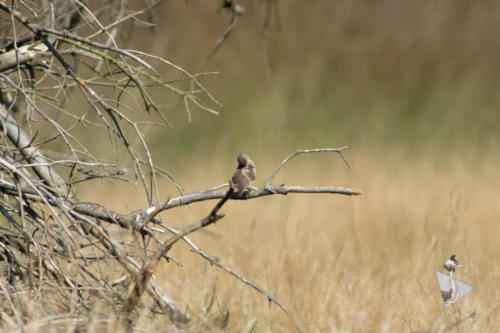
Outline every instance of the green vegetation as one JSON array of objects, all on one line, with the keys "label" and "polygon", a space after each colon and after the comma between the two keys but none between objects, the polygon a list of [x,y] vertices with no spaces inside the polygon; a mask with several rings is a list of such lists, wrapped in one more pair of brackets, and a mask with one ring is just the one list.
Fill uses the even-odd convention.
[{"label": "green vegetation", "polygon": [[[184,151],[202,153],[209,147],[234,154],[233,150],[290,151],[297,147],[305,147],[348,144],[366,148],[394,148],[427,153],[466,149],[475,151],[495,147],[500,134],[499,100],[496,92],[500,79],[500,67],[496,55],[500,50],[500,41],[491,33],[500,23],[491,13],[500,6],[495,3],[442,2],[438,3],[399,1],[374,2],[370,1],[341,2],[323,1],[312,5],[308,3],[280,3],[281,30],[271,23],[272,37],[266,40],[267,52],[262,49],[261,28],[263,13],[259,6],[248,6],[247,12],[224,45],[200,70],[205,71],[220,71],[220,75],[206,79],[207,84],[224,105],[219,118],[194,109],[192,124],[186,124],[187,117],[179,108],[169,113],[176,128],[163,131],[155,139],[167,159],[170,152]],[[190,25],[183,36],[169,36],[164,45],[165,52],[191,70],[198,70],[201,61],[192,55],[206,55],[222,31],[228,18],[221,13],[216,15],[213,7],[192,4],[165,11],[158,30],[170,30],[181,25],[186,15],[196,16],[207,11],[214,15],[204,15],[199,23]],[[268,55],[272,80],[268,80],[262,59],[264,54]],[[181,41],[191,38],[203,42],[184,45]],[[219,27],[208,32],[206,26]]]}]

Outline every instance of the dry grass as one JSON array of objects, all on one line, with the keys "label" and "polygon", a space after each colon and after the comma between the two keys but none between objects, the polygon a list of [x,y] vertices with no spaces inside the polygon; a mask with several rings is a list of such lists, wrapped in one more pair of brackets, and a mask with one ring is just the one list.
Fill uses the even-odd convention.
[{"label": "dry grass", "polygon": [[[350,156],[354,169],[348,172],[341,163],[332,158],[301,159],[288,167],[277,181],[289,184],[320,184],[351,185],[364,189],[364,196],[351,198],[336,196],[295,195],[265,198],[243,202],[230,202],[222,209],[228,216],[205,232],[198,233],[192,237],[201,247],[250,279],[263,286],[286,305],[306,332],[364,331],[383,332],[430,330],[438,331],[475,312],[475,320],[467,320],[450,330],[459,332],[494,331],[499,324],[499,266],[489,264],[497,258],[500,214],[499,199],[498,161],[494,157],[468,162],[458,155],[440,159],[438,163],[433,157],[410,160],[401,155],[382,156],[368,153]],[[186,330],[190,332],[219,331],[227,324],[226,331],[286,332],[293,331],[293,325],[277,307],[270,305],[264,297],[214,266],[208,264],[181,243],[170,253],[185,266],[162,263],[158,272],[163,286],[178,304],[185,306],[192,320]],[[453,252],[465,267],[457,273],[459,279],[476,287],[471,293],[447,310],[443,308],[434,270],[442,270],[443,261]],[[208,161],[204,169],[186,169],[181,178],[190,180],[185,185],[199,184],[194,190],[223,182],[227,173],[217,161]],[[201,203],[162,216],[164,222],[180,227],[204,216],[214,203]],[[137,325],[144,330],[177,331],[163,318],[143,315]],[[95,331],[114,331],[114,316],[96,306]],[[264,183],[264,176],[273,166],[259,164],[259,182]],[[33,311],[29,328],[47,320]],[[213,177],[206,179],[204,172],[214,170]],[[119,199],[115,194],[102,193],[104,197]],[[63,325],[53,325],[60,332]]]},{"label": "dry grass", "polygon": [[[287,183],[320,183],[323,177],[329,182],[356,185],[366,192],[359,198],[324,196],[293,196],[230,204],[226,209],[228,216],[213,229],[221,238],[213,239],[201,234],[197,238],[203,246],[252,279],[264,285],[287,305],[307,331],[327,331],[344,328],[356,331],[410,331],[444,327],[474,311],[478,314],[475,322],[464,323],[465,331],[486,331],[497,327],[499,294],[494,287],[500,273],[497,267],[488,265],[498,250],[498,220],[500,216],[497,173],[497,164],[490,160],[467,165],[457,156],[437,164],[427,161],[403,162],[396,157],[391,161],[378,161],[378,157],[361,156],[353,160],[354,170],[347,172],[339,166],[334,168],[305,165],[288,173]],[[234,330],[240,330],[253,318],[258,318],[259,331],[287,331],[293,328],[277,308],[269,308],[264,298],[207,265],[201,270],[196,256],[192,270],[200,270],[200,274],[193,274],[184,268],[184,272],[172,286],[181,298],[188,301],[193,307],[202,306],[204,294],[210,291],[210,285],[216,282],[219,310],[229,309],[233,315],[229,326]],[[460,279],[477,287],[475,291],[448,310],[443,309],[434,271],[441,269],[444,259],[453,253],[464,263],[465,269],[457,274]],[[179,259],[188,264],[193,256],[184,256],[179,252]],[[194,206],[190,213],[196,216]]]}]

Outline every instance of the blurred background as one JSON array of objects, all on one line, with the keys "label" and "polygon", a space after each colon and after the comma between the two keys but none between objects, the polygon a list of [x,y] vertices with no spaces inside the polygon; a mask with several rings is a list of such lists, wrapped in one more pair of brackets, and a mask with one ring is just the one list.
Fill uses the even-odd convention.
[{"label": "blurred background", "polygon": [[175,100],[164,103],[173,107],[167,116],[175,128],[155,133],[154,145],[165,158],[186,154],[227,153],[230,157],[242,150],[255,155],[277,153],[279,157],[298,148],[349,145],[352,153],[370,151],[385,154],[394,150],[401,151],[405,156],[473,152],[479,156],[495,147],[500,131],[499,98],[496,92],[500,77],[500,41],[494,32],[500,25],[498,10],[500,5],[493,1],[318,1],[314,3],[285,1],[275,2],[264,31],[267,6],[264,1],[239,1],[246,11],[220,49],[208,59],[204,59],[212,50],[230,21],[230,13],[220,9],[220,2],[185,1],[166,3],[157,9],[158,26],[153,34],[141,29],[133,30],[132,46],[163,56],[191,72],[217,71],[221,73],[201,79],[224,105],[217,116],[193,109],[192,123],[188,123],[182,104]]}]

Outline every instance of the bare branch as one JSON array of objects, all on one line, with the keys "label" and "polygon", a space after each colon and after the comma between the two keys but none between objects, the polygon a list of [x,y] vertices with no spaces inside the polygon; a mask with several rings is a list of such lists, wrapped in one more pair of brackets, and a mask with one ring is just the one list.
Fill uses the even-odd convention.
[{"label": "bare branch", "polygon": [[13,117],[9,114],[4,105],[0,103],[0,126],[3,131],[6,132],[8,138],[21,152],[27,160],[34,164],[33,168],[37,174],[47,185],[55,190],[59,195],[64,196],[71,194],[63,179],[52,167],[47,159],[42,155],[38,149],[30,145],[32,140],[24,133]]},{"label": "bare branch", "polygon": [[161,245],[152,258],[143,267],[136,277],[136,281],[133,289],[129,297],[122,308],[122,314],[124,315],[124,319],[128,319],[129,314],[135,309],[154,272],[154,271],[160,260],[172,247],[175,243],[183,237],[189,234],[216,222],[225,216],[223,215],[216,215],[217,211],[213,212],[201,220],[186,227],[179,233],[175,235]]},{"label": "bare branch", "polygon": [[19,65],[24,64],[35,61],[42,56],[42,54],[48,51],[48,48],[42,43],[32,44],[24,45],[16,49],[11,50],[7,52],[0,54],[0,72],[4,72]]},{"label": "bare branch", "polygon": [[294,157],[300,154],[310,153],[327,152],[335,152],[339,154],[342,158],[350,170],[351,167],[347,159],[343,154],[342,151],[348,148],[347,146],[343,146],[345,147],[337,148],[323,148],[303,150],[298,150],[290,155],[284,159],[272,173],[268,179],[267,180],[265,185],[266,189],[270,184],[272,180],[276,175],[281,168],[290,160]]},{"label": "bare branch", "polygon": [[231,21],[224,31],[222,36],[218,39],[214,48],[206,57],[205,60],[209,58],[219,49],[229,36],[232,31],[236,26],[238,18],[238,16],[242,16],[245,11],[244,7],[238,4],[233,0],[223,0],[223,8],[227,10],[231,13]]}]

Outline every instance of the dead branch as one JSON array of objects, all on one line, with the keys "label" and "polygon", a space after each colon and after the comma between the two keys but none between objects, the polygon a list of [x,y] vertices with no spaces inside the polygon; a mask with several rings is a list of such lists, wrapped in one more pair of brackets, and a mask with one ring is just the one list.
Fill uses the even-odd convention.
[{"label": "dead branch", "polygon": [[[53,89],[59,91],[64,90],[66,86],[64,79],[68,76],[72,78],[87,100],[89,106],[99,117],[103,125],[117,141],[128,153],[134,166],[135,178],[141,182],[149,202],[153,203],[153,194],[158,192],[156,179],[158,175],[165,176],[154,164],[143,132],[141,128],[141,122],[133,120],[109,101],[104,99],[78,74],[76,69],[65,58],[61,49],[61,44],[68,44],[77,49],[83,50],[87,58],[99,60],[99,65],[103,62],[117,69],[113,76],[96,72],[97,75],[119,87],[123,84],[124,79],[131,83],[118,90],[118,100],[122,93],[133,88],[138,90],[147,111],[153,110],[158,112],[163,121],[168,124],[167,120],[156,103],[151,98],[147,89],[153,81],[155,86],[161,86],[182,97],[186,100],[186,111],[190,114],[187,104],[187,100],[206,112],[219,113],[209,107],[197,96],[200,92],[209,98],[215,104],[222,106],[198,80],[196,76],[165,59],[139,51],[120,48],[115,41],[103,44],[94,40],[100,34],[93,34],[88,37],[82,37],[75,33],[64,30],[59,30],[35,22],[24,15],[14,5],[9,6],[0,1],[0,10],[9,14],[12,19],[20,23],[33,34],[31,41],[39,39],[47,50],[44,54],[51,54],[63,68],[54,76],[55,72],[42,67],[37,68],[61,83]],[[189,90],[185,91],[159,78],[156,69],[143,58],[151,58],[165,63],[183,73],[200,91]],[[46,114],[29,98],[21,84],[12,84],[28,101],[30,105],[59,132],[58,136],[62,138],[76,158],[76,150],[71,141],[77,142],[83,152],[90,158],[94,155],[75,138],[70,136],[69,132],[57,127],[57,123]],[[110,34],[91,11],[80,3],[96,24],[95,30],[104,31],[113,40],[112,36],[114,29]],[[131,128],[139,140],[140,150],[133,145],[127,134],[127,128]],[[15,49],[16,67],[20,68],[24,62],[23,56],[16,47],[17,43],[13,43]],[[121,10],[117,15],[116,20],[108,26],[113,27],[123,22],[124,19],[131,19],[135,15],[123,17]],[[13,57],[0,54],[0,65]],[[75,126],[81,125],[82,119],[67,113],[67,115],[76,119]],[[79,53],[69,53],[76,61],[80,61]],[[179,186],[167,173],[166,178],[176,186]],[[143,82],[144,77],[148,79],[149,83]],[[115,149],[118,155],[119,148],[117,145]],[[119,101],[117,105],[124,107]],[[156,4],[151,4],[146,10]],[[51,68],[56,65],[51,63]],[[20,57],[23,62],[19,62]],[[112,54],[108,55],[106,51]]]},{"label": "dead branch", "polygon": [[6,71],[19,65],[25,64],[29,62],[33,62],[42,57],[43,54],[49,50],[43,43],[36,43],[22,46],[16,49],[11,50],[5,53],[1,54],[0,59],[0,73]]},{"label": "dead branch", "polygon": [[[72,210],[79,213],[110,223],[119,225],[124,228],[139,231],[144,231],[143,226],[149,222],[155,215],[163,211],[178,207],[208,200],[223,199],[226,195],[227,191],[203,191],[199,192],[194,192],[170,199],[162,203],[143,209],[139,214],[122,214],[109,209],[99,204],[86,202],[78,202],[72,203]],[[353,195],[360,195],[363,193],[360,189],[333,186],[314,186],[316,187],[302,186],[270,185],[266,188],[257,188],[250,191],[247,196],[242,197],[237,194],[230,195],[228,199],[237,200],[247,200],[276,194],[285,195],[292,193],[307,193]],[[11,192],[16,190],[15,186],[4,181],[0,180],[0,189]],[[32,190],[23,188],[21,192],[32,200],[41,200]],[[57,201],[48,201],[53,205],[57,205]],[[154,211],[156,214],[149,214]]]},{"label": "dead branch", "polygon": [[[342,158],[350,170],[351,167],[347,159],[343,154],[342,151],[348,148],[347,146],[343,146],[345,147],[337,148],[323,148],[303,150],[298,150],[291,154],[282,161],[275,169],[267,180],[265,185],[266,189],[270,185],[272,180],[283,166],[288,162],[294,157],[300,154],[312,153],[325,152],[335,152],[339,154]],[[358,193],[356,194],[360,194],[362,193]]]},{"label": "dead branch", "polygon": [[64,196],[71,194],[63,179],[48,163],[49,161],[41,154],[39,150],[31,145],[31,138],[29,138],[14,119],[8,112],[4,105],[0,103],[0,127],[8,137],[20,151],[29,162],[34,164],[33,168],[38,176],[51,188],[53,188],[59,195]]},{"label": "dead branch", "polygon": [[[151,217],[117,214],[98,204],[85,204],[77,200],[74,184],[95,179],[111,180],[114,175],[125,175],[114,170],[116,163],[109,163],[97,159],[92,148],[73,134],[75,127],[92,127],[108,130],[116,157],[120,155],[120,143],[129,154],[134,173],[131,177],[142,182],[150,202],[157,187],[155,178],[161,175],[180,188],[173,178],[164,170],[154,165],[143,129],[145,124],[159,124],[154,119],[148,122],[129,118],[128,114],[133,108],[119,99],[124,94],[133,95],[129,90],[138,90],[146,111],[155,110],[164,122],[168,123],[157,104],[151,98],[148,91],[150,87],[163,87],[209,112],[216,113],[201,100],[200,95],[205,95],[216,104],[220,105],[198,80],[196,74],[191,74],[168,60],[142,52],[120,48],[115,38],[118,25],[144,11],[137,11],[132,15],[124,15],[123,10],[113,11],[101,15],[87,8],[84,2],[77,1],[78,7],[73,2],[57,0],[43,3],[38,9],[35,2],[0,2],[0,11],[6,13],[1,29],[10,23],[12,34],[3,36],[8,43],[0,52],[0,134],[0,211],[7,225],[0,230],[0,250],[9,261],[8,272],[15,272],[11,281],[28,278],[31,286],[42,293],[47,285],[57,290],[62,304],[72,298],[66,292],[73,291],[83,309],[90,311],[95,295],[87,290],[95,290],[101,300],[107,300],[109,305],[121,304],[126,298],[122,291],[106,283],[109,274],[124,273],[134,277],[142,266],[137,263],[137,244],[126,239],[117,239],[111,230],[107,230],[100,222],[107,222],[151,236],[154,230],[138,223]],[[186,317],[151,277],[147,290],[155,301],[173,321],[186,321]],[[180,89],[173,84],[183,80],[164,80],[150,63],[151,59],[171,65],[196,85],[197,91]],[[78,87],[88,103],[88,110],[80,111],[63,107],[70,99],[71,87]],[[47,153],[46,146],[49,142],[59,143],[67,151],[59,156]],[[77,66],[82,63],[89,68],[98,68],[96,61],[104,70],[94,70],[95,77],[84,78]],[[103,86],[115,87],[117,92],[112,98],[101,98],[102,94],[93,88]],[[80,36],[75,26],[81,23],[98,32],[86,37]],[[89,109],[99,116],[97,122],[89,119]],[[109,38],[105,43],[99,42],[101,32]],[[39,142],[35,142],[40,127],[44,130]],[[102,8],[106,9],[117,1],[112,0]],[[28,35],[19,36],[16,30],[20,28],[21,32]],[[17,237],[21,242],[6,241]],[[100,19],[109,20],[110,24],[103,24]],[[154,1],[145,11],[158,4]],[[119,0],[122,10],[125,1]],[[61,25],[70,30],[60,29]]]},{"label": "dead branch", "polygon": [[212,51],[205,57],[205,60],[209,59],[222,45],[227,39],[232,31],[237,25],[238,17],[244,14],[245,10],[242,6],[238,4],[233,0],[224,0],[223,3],[222,8],[228,11],[231,15],[231,20],[229,24],[224,31],[222,36],[216,41],[216,44]]},{"label": "dead branch", "polygon": [[[270,184],[274,177],[289,160],[298,154],[316,152],[336,152],[349,164],[342,152],[347,147],[306,150],[298,151],[289,156],[274,170],[263,188],[249,188],[245,195],[221,190],[228,185],[223,184],[208,190],[180,195],[163,201],[159,198],[157,177],[164,177],[180,191],[181,187],[168,172],[154,164],[144,126],[169,124],[159,104],[153,100],[150,87],[159,87],[182,98],[190,120],[189,103],[213,114],[219,114],[210,105],[222,106],[199,81],[199,76],[212,73],[192,74],[168,60],[142,51],[122,48],[117,39],[119,28],[125,21],[136,19],[162,1],[154,1],[148,6],[127,14],[125,0],[106,1],[102,8],[93,11],[86,2],[57,0],[39,2],[13,1],[9,4],[0,0],[0,11],[7,14],[0,24],[0,28],[9,27],[0,56],[0,209],[0,269],[7,272],[8,279],[0,282],[7,301],[0,304],[0,312],[23,329],[23,308],[8,298],[15,295],[11,288],[17,281],[27,281],[31,292],[35,293],[43,306],[50,303],[45,296],[50,294],[50,302],[83,313],[89,313],[97,299],[107,303],[111,308],[121,308],[122,317],[130,322],[131,314],[141,307],[141,298],[146,291],[159,307],[174,322],[188,322],[188,317],[160,286],[154,274],[162,258],[169,260],[168,252],[181,239],[202,257],[257,291],[282,310],[300,331],[299,326],[282,302],[266,290],[199,248],[186,236],[223,218],[219,211],[227,200],[247,200],[269,195],[295,193],[324,193],[348,195],[360,195],[362,190],[333,186],[314,187]],[[148,203],[148,208],[128,213],[119,213],[100,204],[80,201],[77,196],[78,184],[96,179],[112,182],[116,179],[142,184]],[[155,218],[160,212],[205,200],[220,200],[206,217],[179,230],[171,228]],[[100,159],[94,147],[75,131],[88,128],[106,132],[115,160]],[[242,14],[242,8],[233,1],[224,1],[224,7],[232,13],[231,22],[215,46],[214,52],[221,46],[237,23],[237,16]],[[182,78],[163,79],[152,63],[161,63],[173,67]],[[134,172],[130,175],[117,167],[128,153],[127,167]],[[84,108],[72,108],[71,100],[82,96]],[[103,86],[113,90],[110,96],[99,90]],[[149,245],[151,239],[159,246],[155,251]],[[54,146],[63,151],[56,153],[49,151]],[[184,89],[178,86],[182,83],[190,86]],[[128,282],[134,284],[130,294]],[[173,234],[168,237],[164,236],[167,230]]]},{"label": "dead branch", "polygon": [[154,255],[136,276],[136,281],[132,292],[122,308],[122,313],[124,314],[124,318],[128,320],[129,314],[135,309],[148,283],[154,272],[154,271],[160,260],[172,247],[175,243],[183,237],[189,234],[207,226],[223,218],[225,215],[217,215],[215,211],[196,223],[191,224],[184,228],[179,234],[175,235],[161,245]]},{"label": "dead branch", "polygon": [[[236,193],[230,194],[229,199],[236,200],[246,200],[253,199],[265,196],[277,194],[286,195],[290,193],[320,193],[327,194],[356,195],[363,194],[360,189],[333,186],[298,186],[276,185],[269,185],[264,188],[253,188],[244,198]],[[227,191],[210,191],[193,192],[184,195],[147,208],[145,211],[154,210],[164,211],[169,209],[207,200],[222,199],[226,195]]]}]

